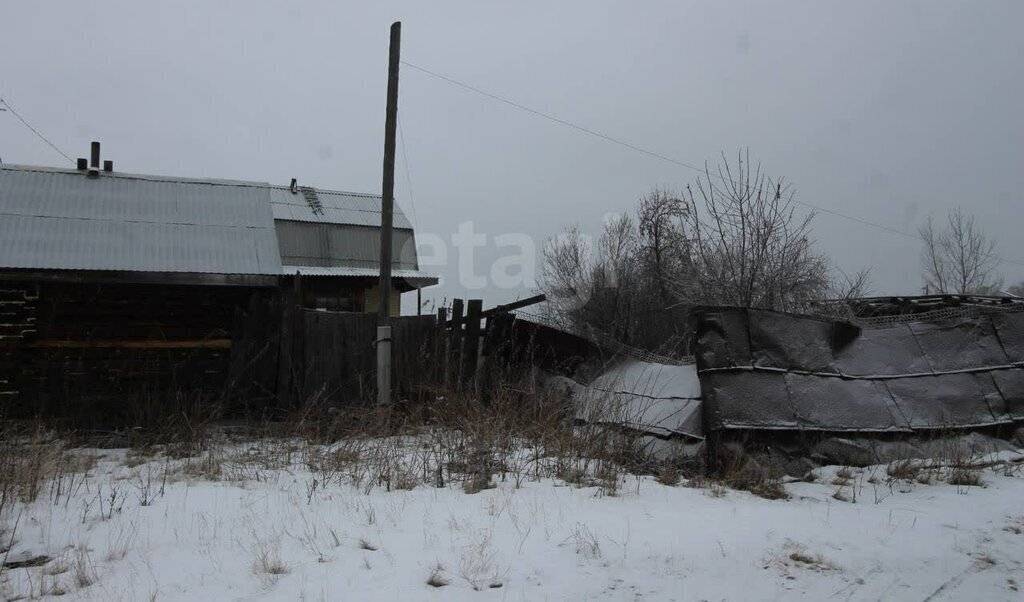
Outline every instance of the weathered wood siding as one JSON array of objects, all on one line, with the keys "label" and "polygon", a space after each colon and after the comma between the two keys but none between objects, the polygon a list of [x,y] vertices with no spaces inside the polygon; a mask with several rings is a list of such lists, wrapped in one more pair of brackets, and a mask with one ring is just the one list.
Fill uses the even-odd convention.
[{"label": "weathered wood siding", "polygon": [[5,399],[1,410],[6,417],[41,414],[78,415],[93,412],[124,415],[125,407],[141,396],[156,396],[172,392],[221,390],[227,373],[235,306],[243,304],[251,291],[240,287],[210,287],[145,284],[27,283],[3,282],[0,301],[5,317],[0,328],[0,378]]}]

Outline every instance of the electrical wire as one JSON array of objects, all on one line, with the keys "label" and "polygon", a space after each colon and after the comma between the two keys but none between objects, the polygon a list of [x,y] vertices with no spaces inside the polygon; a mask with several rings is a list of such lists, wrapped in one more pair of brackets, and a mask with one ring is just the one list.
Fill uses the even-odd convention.
[{"label": "electrical wire", "polygon": [[400,110],[396,115],[403,160],[403,164],[409,195],[415,229],[419,229],[419,223],[416,208],[408,161],[404,139]]},{"label": "electrical wire", "polygon": [[[426,68],[401,60],[402,64],[428,75],[473,92],[477,94],[545,119],[651,157],[707,175],[710,171],[699,167],[624,141],[580,125],[510,100]],[[793,198],[794,203],[825,213],[907,238],[920,240],[920,236],[895,228]],[[1024,261],[1013,260],[994,255],[987,256],[999,261],[1024,266]],[[719,174],[712,174],[727,183],[729,181]]]},{"label": "electrical wire", "polygon": [[0,104],[2,104],[30,130],[38,137],[54,150],[61,155],[71,163],[74,164],[77,163],[69,156],[60,149],[31,125],[21,116],[19,112],[12,107],[4,98],[0,98]]}]

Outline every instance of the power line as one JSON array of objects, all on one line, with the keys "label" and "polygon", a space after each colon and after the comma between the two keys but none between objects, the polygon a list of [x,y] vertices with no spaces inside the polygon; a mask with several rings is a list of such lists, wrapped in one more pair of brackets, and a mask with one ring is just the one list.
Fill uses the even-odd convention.
[{"label": "power line", "polygon": [[24,119],[5,99],[0,98],[0,104],[3,104],[13,114],[30,130],[54,150],[61,155],[71,163],[75,165],[75,161],[44,136]]},{"label": "power line", "polygon": [[[629,143],[612,137],[574,123],[561,119],[482,90],[454,79],[407,62],[403,61],[403,64],[417,70],[455,85],[543,118],[652,157],[686,168],[702,174],[708,173],[705,169]],[[818,210],[885,230],[900,235],[917,238],[912,234],[897,229],[844,214],[808,203],[794,199],[796,203]],[[723,181],[728,181],[723,177]]]},{"label": "power line", "polygon": [[[402,64],[426,74],[483,96],[556,123],[629,149],[703,174],[709,174],[707,170],[648,149],[643,148],[572,122],[551,115],[483,90],[450,77],[402,60]],[[920,237],[909,232],[860,218],[793,198],[793,202],[815,210],[849,220],[907,238],[920,241]],[[1002,262],[1024,265],[1024,261],[1008,259],[995,255],[990,255],[990,257]],[[725,182],[729,181],[718,173],[716,174]]]},{"label": "power line", "polygon": [[410,201],[415,225],[418,229],[419,226],[410,174],[401,120],[400,110],[397,116],[398,129],[403,161],[403,166],[407,183],[407,187],[409,191]]},{"label": "power line", "polygon": [[703,169],[677,160],[653,151],[642,148],[571,122],[564,120],[490,93],[446,76],[402,60],[402,64],[476,93],[559,124],[572,128],[590,135],[656,158],[703,173]]}]

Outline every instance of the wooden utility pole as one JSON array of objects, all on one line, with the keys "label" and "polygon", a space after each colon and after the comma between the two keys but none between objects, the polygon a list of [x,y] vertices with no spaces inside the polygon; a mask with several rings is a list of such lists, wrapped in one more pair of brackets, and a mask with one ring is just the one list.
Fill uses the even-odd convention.
[{"label": "wooden utility pole", "polygon": [[382,196],[379,297],[377,339],[377,366],[378,404],[383,405],[391,403],[391,338],[390,315],[391,276],[392,266],[392,234],[395,160],[399,79],[401,22],[396,22],[391,25],[390,36],[388,78],[386,109]]}]

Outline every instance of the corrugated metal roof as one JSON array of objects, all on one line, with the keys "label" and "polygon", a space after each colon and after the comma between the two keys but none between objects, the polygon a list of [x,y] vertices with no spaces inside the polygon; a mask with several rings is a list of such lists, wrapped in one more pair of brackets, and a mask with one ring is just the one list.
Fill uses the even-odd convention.
[{"label": "corrugated metal roof", "polygon": [[267,188],[216,181],[180,180],[113,174],[90,178],[80,171],[0,166],[0,267],[17,268],[219,273],[228,274],[279,274],[281,266]]},{"label": "corrugated metal roof", "polygon": [[[315,191],[323,212],[315,212],[302,194],[292,194],[288,188],[267,183],[108,173],[90,179],[82,171],[30,166],[0,165],[0,268],[63,269],[282,275],[282,264],[310,263],[335,268],[347,267],[376,272],[380,218],[380,196],[320,190]],[[410,221],[395,206],[396,269],[415,269],[417,265]],[[303,240],[297,234],[309,234],[312,226],[317,239]]]},{"label": "corrugated metal roof", "polygon": [[[334,267],[310,266],[286,266],[282,267],[285,275],[293,275],[297,272],[303,276],[356,277],[376,277],[380,274],[376,268]],[[403,269],[393,269],[392,278],[415,280],[423,284],[436,284],[439,279],[435,276],[419,270]]]},{"label": "corrugated metal roof", "polygon": [[[381,196],[343,192],[316,190],[322,209],[320,213],[314,211],[300,192],[292,193],[288,187],[270,187],[270,196],[275,219],[311,222],[357,225],[379,227],[381,222]],[[397,229],[413,229],[411,223],[396,203],[393,216],[393,227]]]}]

